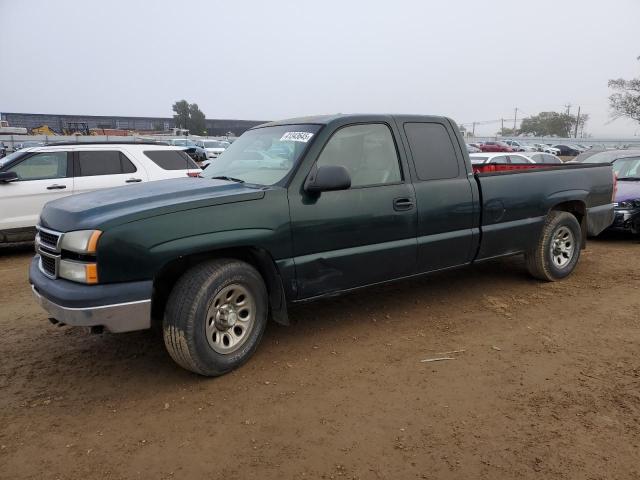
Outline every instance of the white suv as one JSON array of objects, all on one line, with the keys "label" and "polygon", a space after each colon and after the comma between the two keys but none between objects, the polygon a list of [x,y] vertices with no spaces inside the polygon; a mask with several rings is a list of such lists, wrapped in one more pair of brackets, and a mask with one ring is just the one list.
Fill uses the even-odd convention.
[{"label": "white suv", "polygon": [[181,148],[155,144],[133,143],[89,143],[54,145],[23,149],[0,160],[0,243],[34,239],[36,225],[42,208],[46,202],[69,195],[142,182],[197,175],[202,171]]},{"label": "white suv", "polygon": [[205,150],[207,159],[212,159],[216,158],[225,151],[230,144],[226,141],[212,140],[206,140],[196,140],[196,145]]}]

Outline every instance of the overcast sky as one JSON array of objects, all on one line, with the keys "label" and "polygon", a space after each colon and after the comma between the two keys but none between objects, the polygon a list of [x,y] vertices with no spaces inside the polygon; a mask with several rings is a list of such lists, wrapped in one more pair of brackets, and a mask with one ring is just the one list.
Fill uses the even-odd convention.
[{"label": "overcast sky", "polygon": [[[586,129],[591,135],[640,135],[640,126],[624,120],[609,121],[607,79],[640,76],[639,0],[548,0],[520,1],[484,0],[430,1],[324,0],[315,2],[274,0],[220,1],[36,1],[0,0],[0,111],[103,115],[170,116],[173,101],[184,98],[199,105],[208,118],[275,119],[307,114],[345,112],[389,112],[451,115],[458,123],[513,118],[515,106],[521,115],[561,109],[569,102],[574,114],[579,104],[591,117]],[[494,134],[499,128],[499,123],[478,127],[475,133]]]}]

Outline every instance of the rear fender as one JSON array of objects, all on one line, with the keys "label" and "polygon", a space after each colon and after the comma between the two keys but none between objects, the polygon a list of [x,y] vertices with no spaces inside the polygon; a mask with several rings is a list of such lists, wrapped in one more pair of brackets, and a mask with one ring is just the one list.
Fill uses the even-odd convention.
[{"label": "rear fender", "polygon": [[550,206],[548,209],[548,213],[552,211],[564,211],[570,213],[576,217],[581,227],[582,237],[582,250],[586,247],[588,232],[587,211],[586,202],[589,192],[582,190],[571,190],[552,194],[549,198]]}]

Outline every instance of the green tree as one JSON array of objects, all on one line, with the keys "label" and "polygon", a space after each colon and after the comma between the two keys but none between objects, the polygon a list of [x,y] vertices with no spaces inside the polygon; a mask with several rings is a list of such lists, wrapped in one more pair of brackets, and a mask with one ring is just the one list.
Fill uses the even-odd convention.
[{"label": "green tree", "polygon": [[177,128],[189,129],[188,128],[190,118],[189,111],[189,103],[185,100],[181,100],[173,103],[172,110],[176,113],[173,116]]},{"label": "green tree", "polygon": [[583,129],[590,115],[586,114],[581,114],[579,119],[574,115],[556,112],[541,112],[542,113],[523,119],[520,126],[519,134],[530,134],[536,136],[547,136],[570,137],[574,134],[576,123],[578,123],[578,130]]},{"label": "green tree", "polygon": [[194,103],[189,105],[189,110],[190,120],[189,129],[191,133],[198,134],[206,134],[205,115],[199,108],[197,104]]},{"label": "green tree", "polygon": [[516,129],[515,129],[504,127],[498,132],[498,135],[503,136],[517,136],[520,132]]},{"label": "green tree", "polygon": [[173,116],[177,128],[189,129],[190,133],[199,134],[206,133],[205,126],[205,115],[199,108],[197,104],[189,104],[185,99],[174,102],[172,109],[175,113]]}]

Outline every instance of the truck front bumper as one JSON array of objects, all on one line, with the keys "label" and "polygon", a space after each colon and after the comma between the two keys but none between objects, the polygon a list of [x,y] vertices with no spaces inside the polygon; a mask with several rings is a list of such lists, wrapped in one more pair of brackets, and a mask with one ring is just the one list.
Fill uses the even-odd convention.
[{"label": "truck front bumper", "polygon": [[39,268],[39,255],[32,260],[29,273],[29,278],[35,298],[49,315],[60,323],[72,326],[93,327],[102,327],[108,331],[116,333],[147,329],[151,327],[151,303],[152,281],[131,282],[99,285],[85,285],[61,279],[52,279],[44,275]]}]

